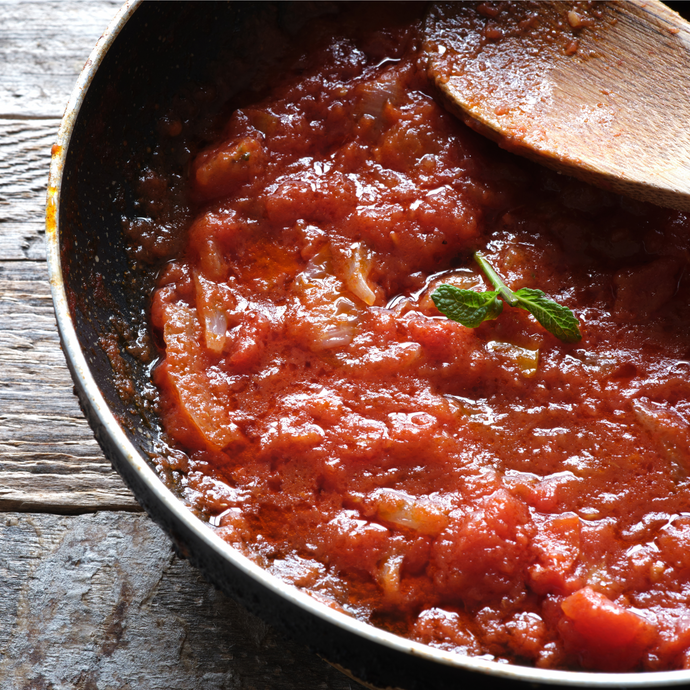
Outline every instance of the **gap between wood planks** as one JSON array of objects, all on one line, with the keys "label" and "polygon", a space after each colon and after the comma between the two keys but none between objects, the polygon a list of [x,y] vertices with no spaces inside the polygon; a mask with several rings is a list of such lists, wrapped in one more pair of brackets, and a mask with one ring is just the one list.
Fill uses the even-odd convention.
[{"label": "gap between wood planks", "polygon": [[73,394],[73,384],[60,346],[50,293],[45,261],[9,260],[0,261],[0,513],[9,511],[74,515],[110,510],[134,513],[142,511],[127,488],[102,454]]},{"label": "gap between wood planks", "polygon": [[80,688],[126,688],[133,690],[226,690],[230,688],[270,688],[274,690],[352,690],[356,685],[303,647],[299,641],[287,639],[212,586],[190,564],[176,556],[170,541],[160,528],[144,516],[103,511],[96,515],[67,517],[55,515],[0,514],[0,542],[4,546],[0,566],[0,688]]}]

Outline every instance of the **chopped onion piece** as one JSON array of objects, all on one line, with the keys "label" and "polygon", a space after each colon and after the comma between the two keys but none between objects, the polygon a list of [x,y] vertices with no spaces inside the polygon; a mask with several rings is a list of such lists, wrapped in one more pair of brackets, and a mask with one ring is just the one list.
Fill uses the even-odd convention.
[{"label": "chopped onion piece", "polygon": [[330,260],[330,252],[327,247],[320,251],[310,260],[302,273],[302,278],[308,282],[325,278],[329,275],[328,265]]},{"label": "chopped onion piece", "polygon": [[299,300],[309,311],[306,320],[310,323],[305,330],[309,333],[308,339],[311,350],[315,352],[346,346],[351,343],[356,333],[356,327],[361,318],[363,307],[347,297],[343,277],[336,275],[333,271],[332,247],[326,246],[313,257],[302,272],[294,281],[293,288],[299,296]]},{"label": "chopped onion piece", "polygon": [[359,322],[359,312],[355,304],[350,300],[344,297],[339,297],[335,302],[335,314],[338,318],[338,322],[352,324]]},{"label": "chopped onion piece", "polygon": [[226,340],[227,324],[227,318],[225,313],[216,307],[211,307],[204,313],[205,338],[206,348],[217,354],[221,353],[224,348]]},{"label": "chopped onion piece", "polygon": [[383,116],[384,109],[387,103],[395,104],[402,100],[404,94],[404,90],[397,81],[390,79],[361,85],[358,90],[360,94],[361,99],[356,109],[360,115],[369,115],[378,120]]},{"label": "chopped onion piece", "polygon": [[226,335],[228,324],[223,298],[221,294],[219,285],[207,279],[200,272],[194,271],[197,310],[204,328],[204,340],[206,348],[212,352],[219,354],[223,351],[226,343]]},{"label": "chopped onion piece", "polygon": [[539,349],[531,349],[518,346],[511,343],[496,341],[489,341],[486,346],[489,351],[496,352],[506,356],[515,362],[522,376],[526,378],[531,378],[537,373],[539,358]]},{"label": "chopped onion piece", "polygon": [[182,408],[188,416],[188,420],[214,449],[220,450],[233,442],[244,438],[243,433],[231,418],[230,414],[216,394],[198,354],[198,349],[202,335],[196,310],[181,302],[167,306],[167,317],[163,333],[166,350],[166,359],[167,371]]},{"label": "chopped onion piece", "polygon": [[355,329],[354,324],[346,324],[340,324],[327,328],[321,332],[320,336],[314,342],[312,346],[314,350],[322,350],[345,346],[351,342],[355,334]]},{"label": "chopped onion piece", "polygon": [[387,522],[411,529],[426,535],[437,535],[448,525],[448,518],[442,511],[441,507],[434,504],[431,500],[422,498],[415,498],[404,492],[391,489],[381,489],[374,492],[371,497],[375,506],[379,518]]},{"label": "chopped onion piece", "polygon": [[684,479],[688,476],[689,464],[687,460],[687,449],[690,442],[690,425],[672,408],[645,398],[639,398],[632,401],[632,406],[635,417],[641,425],[650,435],[659,453],[671,464],[673,473],[677,479]]},{"label": "chopped onion piece", "polygon": [[394,554],[386,559],[381,568],[378,574],[378,581],[383,590],[385,595],[389,596],[397,594],[400,589],[401,572],[404,559],[404,555],[400,554]]},{"label": "chopped onion piece", "polygon": [[361,243],[355,243],[350,248],[344,267],[344,282],[349,290],[369,306],[372,306],[376,300],[376,295],[367,279],[371,268],[372,261],[369,254]]}]

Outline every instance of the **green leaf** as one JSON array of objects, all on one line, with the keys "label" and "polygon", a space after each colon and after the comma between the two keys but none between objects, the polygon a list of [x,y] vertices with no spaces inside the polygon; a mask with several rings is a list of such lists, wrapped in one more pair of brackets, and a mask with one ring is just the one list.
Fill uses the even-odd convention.
[{"label": "green leaf", "polygon": [[498,297],[498,291],[480,292],[465,290],[449,285],[440,285],[431,296],[433,301],[438,310],[447,317],[469,328],[477,328],[483,321],[495,319],[501,312],[503,308],[503,303]]},{"label": "green leaf", "polygon": [[548,298],[543,291],[536,289],[522,288],[512,293],[518,298],[519,306],[529,311],[544,328],[563,341],[570,343],[578,342],[582,338],[577,320],[572,311],[566,307]]},{"label": "green leaf", "polygon": [[478,326],[484,321],[494,319],[502,312],[504,300],[509,306],[525,309],[530,312],[545,329],[563,341],[569,343],[578,342],[582,337],[577,319],[571,310],[548,298],[543,291],[537,289],[523,288],[513,291],[506,285],[489,262],[477,251],[473,256],[484,274],[496,290],[479,293],[449,285],[440,285],[432,295],[432,300],[441,313],[467,327],[474,328]]}]

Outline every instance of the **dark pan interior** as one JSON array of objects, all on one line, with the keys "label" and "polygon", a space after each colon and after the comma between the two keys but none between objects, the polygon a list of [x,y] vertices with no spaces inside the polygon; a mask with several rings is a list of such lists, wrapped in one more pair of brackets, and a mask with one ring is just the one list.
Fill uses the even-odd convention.
[{"label": "dark pan interior", "polygon": [[[163,164],[172,175],[183,174],[187,161],[184,142],[166,152],[160,145],[160,122],[183,91],[193,111],[195,90],[222,76],[224,92],[218,103],[252,88],[271,60],[262,61],[262,55],[271,53],[269,26],[277,26],[286,34],[297,31],[307,13],[332,11],[330,3],[218,3],[144,2],[123,28],[94,77],[77,118],[66,159],[61,189],[59,230],[64,283],[79,342],[98,387],[135,448],[146,458],[157,452],[157,420],[151,394],[150,371],[155,359],[145,321],[158,264],[132,257],[124,230],[132,219],[146,215],[138,203],[141,171]],[[78,390],[80,401],[105,452],[150,514],[167,530],[179,548],[215,584],[265,618],[303,640],[320,653],[376,686],[414,689],[509,685],[512,689],[528,683],[489,678],[405,654],[360,637],[329,620],[318,618],[252,580],[205,544],[161,505],[145,482],[131,469],[119,448],[99,422],[84,391]]]},{"label": "dark pan interior", "polygon": [[[132,356],[123,345],[137,338],[146,342],[146,311],[157,268],[149,262],[136,261],[128,252],[124,226],[130,220],[147,214],[138,207],[138,178],[145,169],[161,165],[160,128],[161,115],[169,110],[182,89],[190,93],[199,85],[205,85],[219,60],[248,52],[261,43],[261,26],[281,13],[267,4],[260,8],[253,4],[152,2],[142,4],[123,28],[92,81],[74,128],[64,170],[61,198],[60,229],[63,276],[80,343],[95,378],[107,402],[128,433],[132,442],[145,455],[153,450],[151,429],[155,429],[155,416],[147,403],[150,357]],[[250,61],[247,69],[232,76],[237,90],[246,88],[253,76]],[[184,173],[185,159],[165,161],[168,173]],[[133,380],[137,391],[128,393],[122,377]],[[117,343],[121,360],[112,348]],[[118,371],[113,377],[113,363]]]},{"label": "dark pan interior", "polygon": [[[147,310],[159,264],[133,259],[124,229],[131,220],[142,215],[138,180],[143,170],[161,165],[160,121],[182,91],[193,101],[195,89],[221,76],[224,92],[218,103],[253,88],[257,74],[271,62],[257,59],[265,45],[267,54],[273,50],[265,30],[267,26],[277,26],[286,34],[299,30],[304,14],[331,10],[331,4],[269,3],[201,3],[151,2],[140,5],[115,40],[94,77],[76,120],[65,162],[60,199],[60,236],[62,271],[70,310],[81,348],[97,386],[135,448],[146,458],[157,452],[157,419],[150,401],[150,370],[156,359],[130,352],[132,341],[147,342]],[[460,681],[476,682],[477,675],[421,659],[375,644],[299,607],[249,577],[199,539],[197,535],[168,511],[141,476],[131,468],[126,456],[99,419],[87,394],[77,385],[79,400],[102,448],[147,511],[169,533],[181,554],[198,566],[209,580],[270,622],[299,639],[319,653],[377,687],[424,688],[457,688]],[[172,174],[185,172],[186,160],[177,149],[162,165]]]}]

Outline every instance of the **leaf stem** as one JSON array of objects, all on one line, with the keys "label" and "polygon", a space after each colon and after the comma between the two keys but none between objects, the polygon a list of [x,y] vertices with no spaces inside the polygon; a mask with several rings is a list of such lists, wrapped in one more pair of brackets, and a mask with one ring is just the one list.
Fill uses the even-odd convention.
[{"label": "leaf stem", "polygon": [[514,307],[518,305],[519,301],[511,289],[506,286],[489,262],[482,255],[479,251],[474,253],[474,258],[493,286],[508,305]]}]

